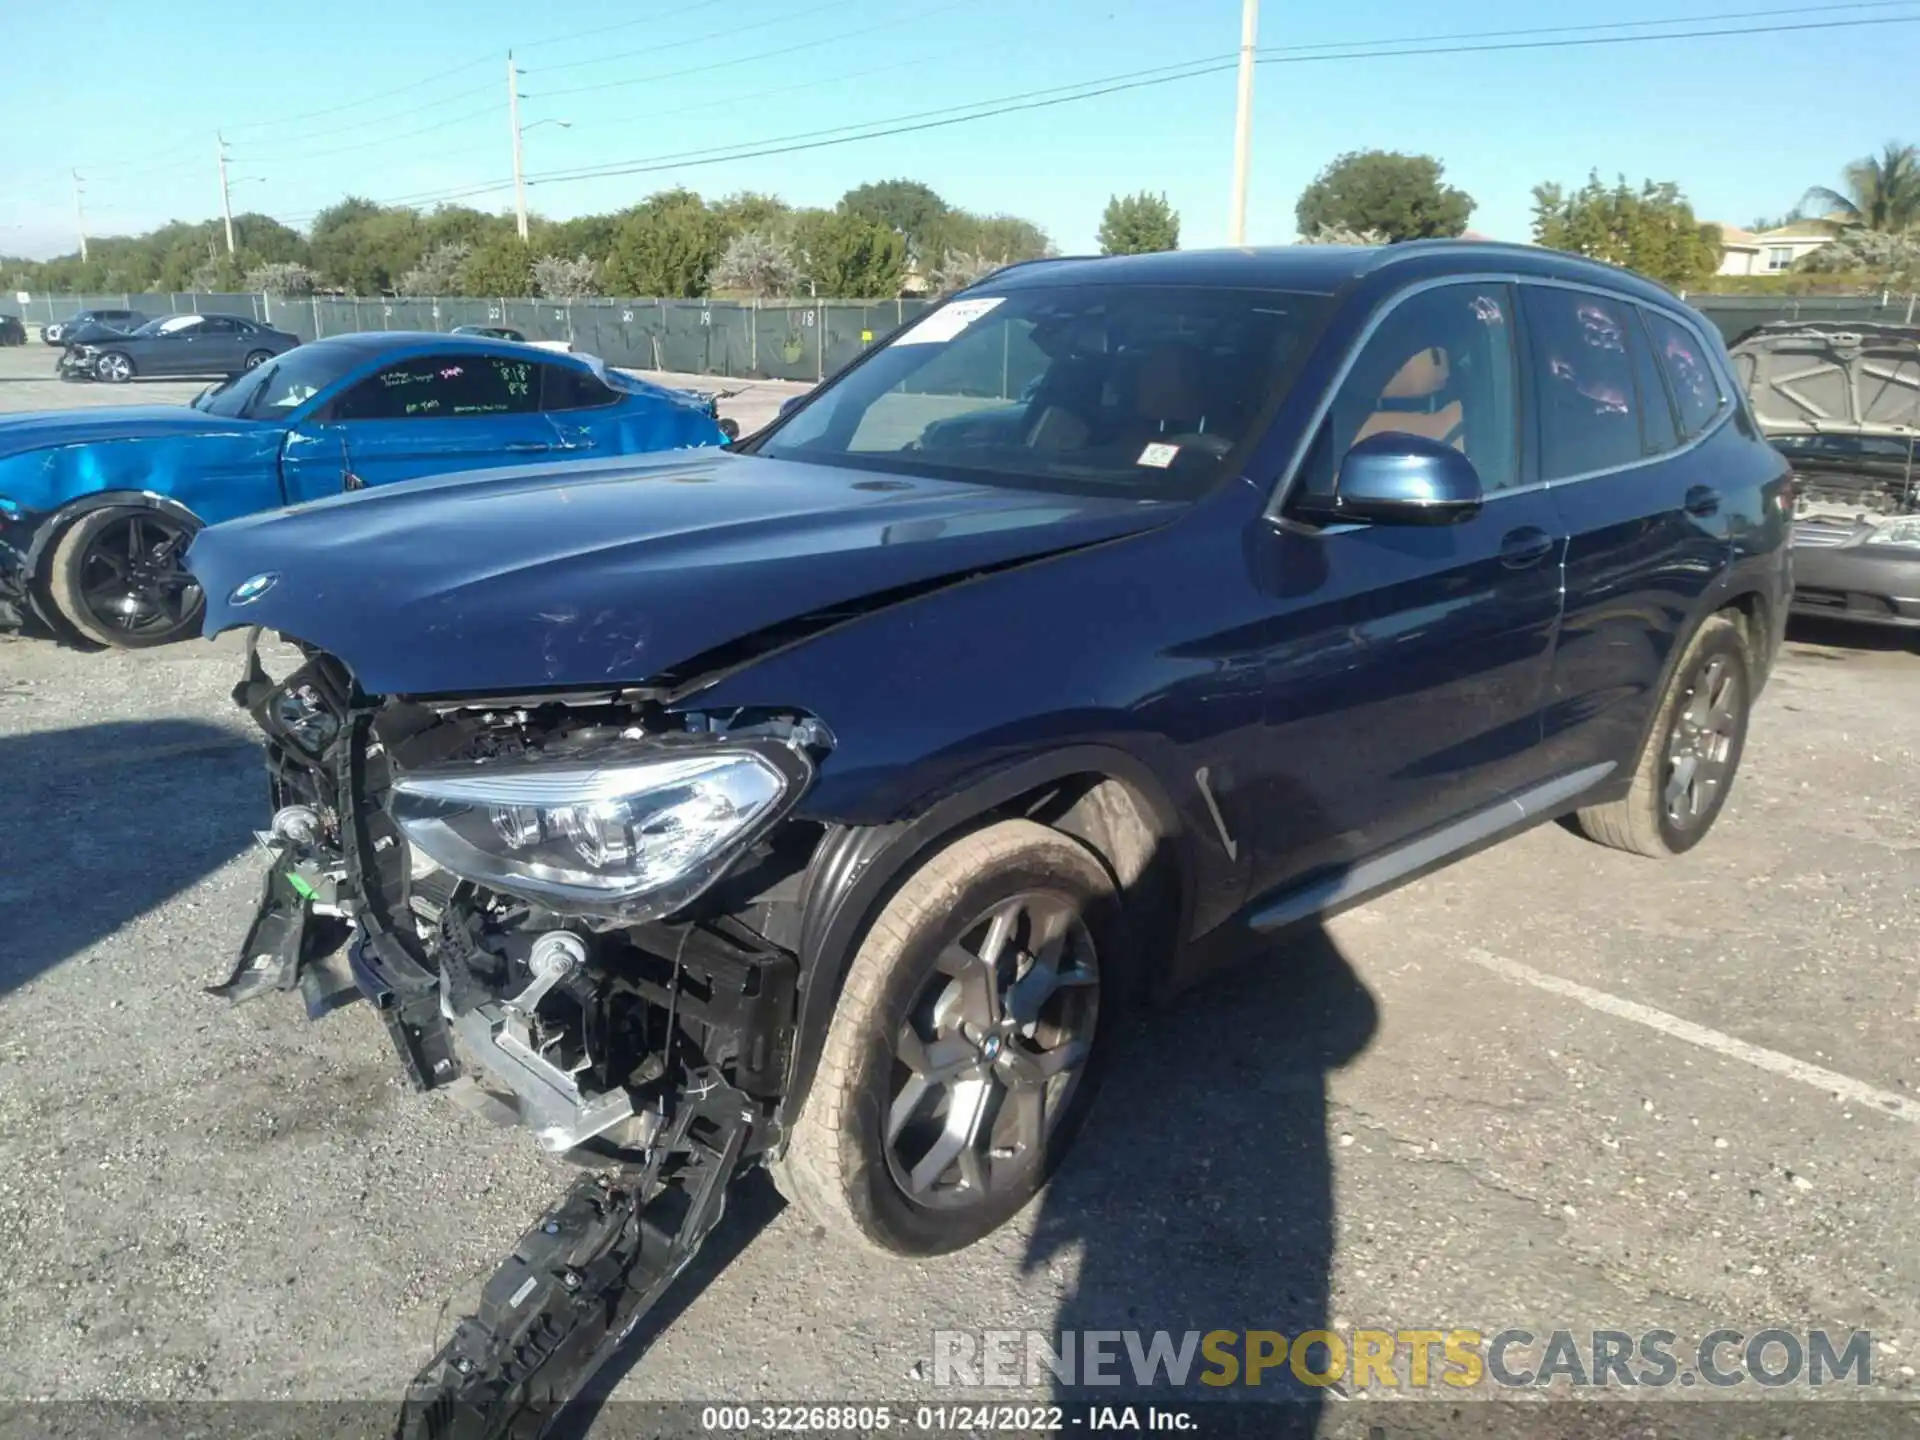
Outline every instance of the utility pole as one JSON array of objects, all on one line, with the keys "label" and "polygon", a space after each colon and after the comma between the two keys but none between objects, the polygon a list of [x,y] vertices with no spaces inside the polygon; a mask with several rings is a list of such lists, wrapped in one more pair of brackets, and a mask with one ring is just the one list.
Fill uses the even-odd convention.
[{"label": "utility pole", "polygon": [[76,224],[79,236],[80,255],[84,264],[88,258],[88,248],[82,202],[82,183],[77,168],[71,172],[73,180]]},{"label": "utility pole", "polygon": [[517,82],[518,72],[509,50],[507,70],[510,125],[512,136],[512,157],[518,237],[525,244],[529,239],[529,233],[522,159],[522,132],[519,119]]},{"label": "utility pole", "polygon": [[1249,184],[1253,86],[1256,54],[1259,0],[1242,0],[1242,30],[1239,57],[1232,194],[1228,243],[1238,247],[1246,243],[1246,215]]},{"label": "utility pole", "polygon": [[235,243],[226,154],[227,145],[220,133],[216,131],[218,163],[222,208],[224,217],[226,249],[230,257],[235,251]]}]

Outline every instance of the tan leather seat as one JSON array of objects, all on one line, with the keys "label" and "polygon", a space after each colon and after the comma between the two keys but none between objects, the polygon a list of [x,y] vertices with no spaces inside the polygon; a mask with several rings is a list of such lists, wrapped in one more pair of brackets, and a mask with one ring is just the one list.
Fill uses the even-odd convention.
[{"label": "tan leather seat", "polygon": [[1415,402],[1433,402],[1447,387],[1450,377],[1450,363],[1446,350],[1431,346],[1414,354],[1395,374],[1383,390],[1375,410],[1363,419],[1350,444],[1382,432],[1408,433],[1452,444],[1457,450],[1465,451],[1464,407],[1459,398],[1425,408]]}]

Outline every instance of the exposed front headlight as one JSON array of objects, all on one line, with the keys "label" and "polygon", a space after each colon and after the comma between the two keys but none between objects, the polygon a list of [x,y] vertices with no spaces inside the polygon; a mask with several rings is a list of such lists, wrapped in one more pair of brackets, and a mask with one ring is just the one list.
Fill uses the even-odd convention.
[{"label": "exposed front headlight", "polygon": [[395,780],[390,807],[394,819],[418,849],[452,873],[565,913],[608,914],[637,920],[670,913],[704,892],[734,858],[779,818],[812,780],[812,763],[803,752],[775,743],[761,745],[703,742],[616,748],[562,759],[517,757],[411,771]]},{"label": "exposed front headlight", "polygon": [[1891,546],[1920,549],[1920,514],[1902,517],[1876,524],[1863,539],[1862,543],[1871,546]]}]

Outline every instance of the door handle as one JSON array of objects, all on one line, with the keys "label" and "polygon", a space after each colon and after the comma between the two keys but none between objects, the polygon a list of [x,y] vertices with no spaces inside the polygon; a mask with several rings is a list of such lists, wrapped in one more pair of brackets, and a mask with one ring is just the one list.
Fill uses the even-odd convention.
[{"label": "door handle", "polygon": [[1684,508],[1688,514],[1701,517],[1712,516],[1719,511],[1721,498],[1719,492],[1706,485],[1696,485],[1687,491],[1684,500]]},{"label": "door handle", "polygon": [[525,454],[546,453],[553,447],[545,442],[510,442],[503,447],[507,453]]},{"label": "door handle", "polygon": [[1510,532],[1500,542],[1500,562],[1508,569],[1517,570],[1529,568],[1548,557],[1556,547],[1554,537],[1537,527],[1526,526]]}]

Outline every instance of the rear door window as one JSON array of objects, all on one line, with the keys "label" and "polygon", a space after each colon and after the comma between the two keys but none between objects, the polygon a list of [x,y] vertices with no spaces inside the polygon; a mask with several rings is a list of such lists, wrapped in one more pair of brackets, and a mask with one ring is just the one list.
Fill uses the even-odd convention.
[{"label": "rear door window", "polygon": [[1634,464],[1644,458],[1640,411],[1630,344],[1633,307],[1628,302],[1592,292],[1529,284],[1526,290],[1542,479],[1552,481]]},{"label": "rear door window", "polygon": [[1684,435],[1690,440],[1710,428],[1727,403],[1716,369],[1701,339],[1684,326],[1666,316],[1653,311],[1647,316],[1658,359],[1673,389]]},{"label": "rear door window", "polygon": [[539,405],[537,365],[533,362],[469,353],[418,357],[385,368],[354,387],[335,404],[331,418],[339,420],[374,420],[470,418],[535,412]]}]

